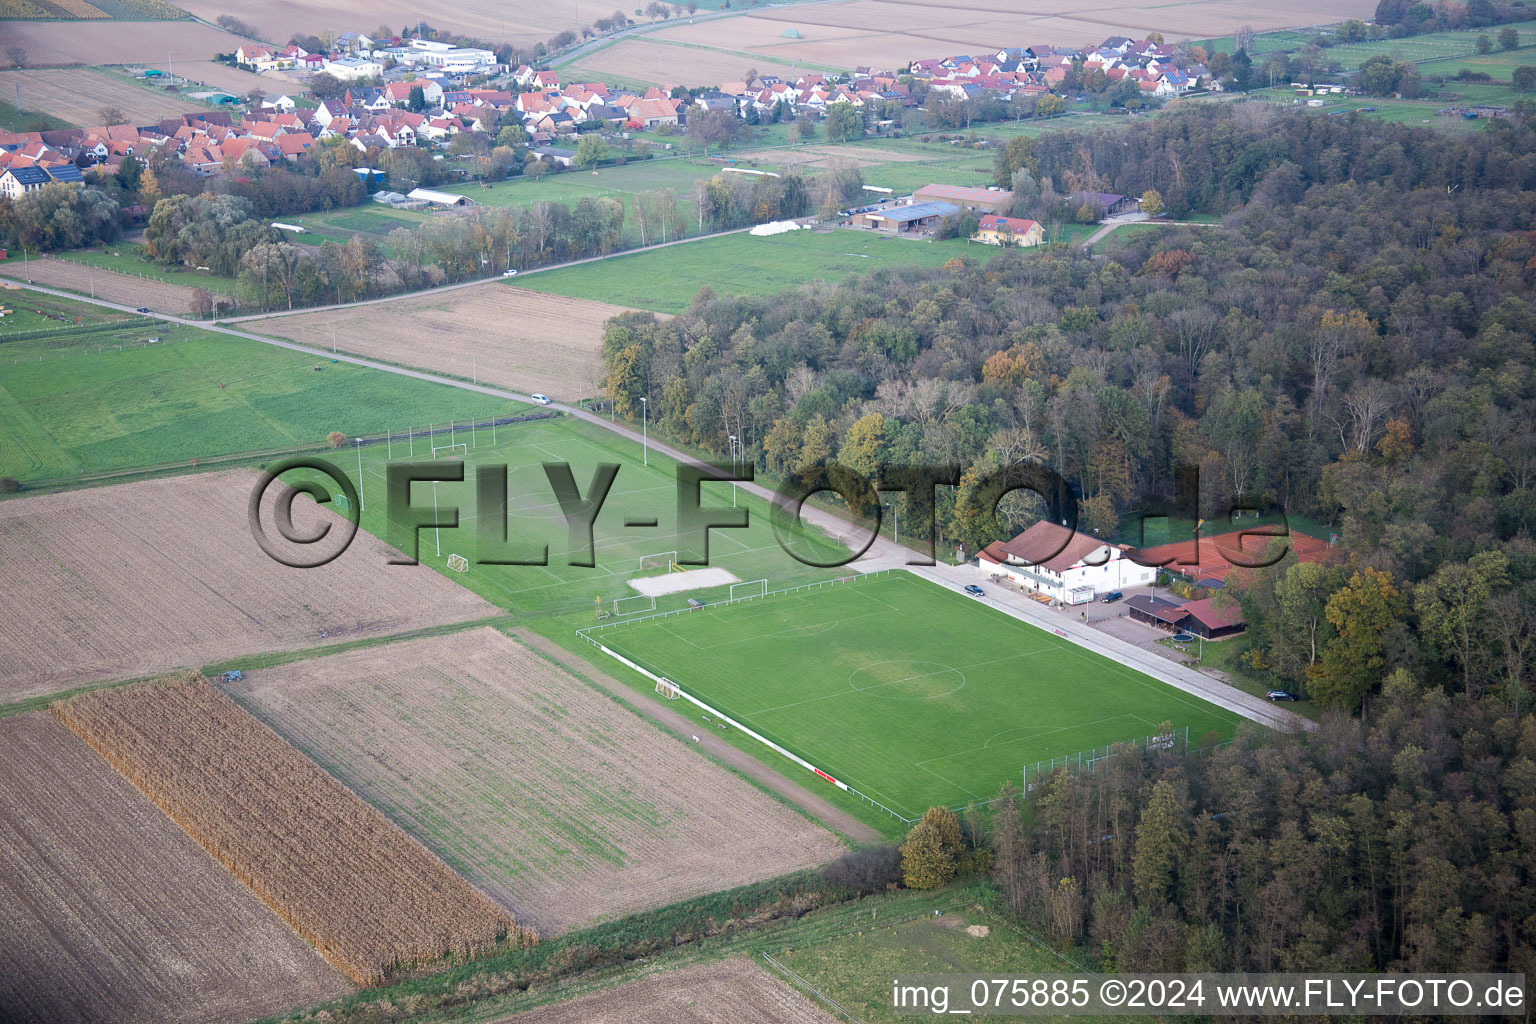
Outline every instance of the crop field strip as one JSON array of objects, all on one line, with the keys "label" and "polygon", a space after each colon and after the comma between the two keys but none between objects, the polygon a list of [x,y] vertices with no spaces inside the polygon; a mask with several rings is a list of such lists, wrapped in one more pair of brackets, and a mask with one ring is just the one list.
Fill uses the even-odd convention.
[{"label": "crop field strip", "polygon": [[833,1024],[837,1020],[806,997],[747,958],[735,957],[652,974],[607,990],[497,1020],[494,1024],[713,1024],[723,1020],[773,1022],[777,1024]]},{"label": "crop field strip", "polygon": [[379,984],[400,968],[450,955],[471,956],[509,944],[532,943],[537,937],[362,800],[199,676],[188,675],[88,694],[55,704],[52,711],[338,968],[360,984]]},{"label": "crop field strip", "polygon": [[[0,275],[13,280],[73,291],[96,298],[125,305],[144,306],[160,312],[185,313],[191,311],[196,286],[168,283],[97,268],[66,258],[41,258],[22,261],[8,261],[0,265]],[[42,72],[21,72],[19,74],[34,75]],[[13,72],[0,73],[0,78]],[[193,109],[186,104],[183,109]]]},{"label": "crop field strip", "polygon": [[568,402],[599,394],[605,375],[601,359],[603,327],[608,319],[627,311],[624,307],[491,285],[481,288],[346,309],[309,313],[246,324],[247,329],[316,347],[328,348],[334,343],[338,350],[532,392],[544,392]]},{"label": "crop field strip", "polygon": [[225,690],[512,912],[517,919],[549,935],[822,863],[843,851],[836,838],[653,727],[606,696],[492,628],[383,645],[255,672]]},{"label": "crop field strip", "polygon": [[1165,721],[1199,739],[1208,732],[1230,735],[1237,717],[946,589],[903,572],[844,585],[595,629],[590,638],[679,684],[685,690],[910,818],[932,805],[956,806],[990,798],[1027,763],[1150,735]]},{"label": "crop field strip", "polygon": [[345,979],[150,801],[50,714],[37,712],[0,720],[0,916],[0,1014],[8,1022],[50,1024],[106,1019],[133,1024],[184,1024],[257,1018],[342,995],[349,989]]},{"label": "crop field strip", "polygon": [[[90,682],[145,677],[177,667],[267,651],[294,650],[494,615],[497,609],[427,568],[386,565],[391,553],[381,541],[361,533],[344,556],[319,569],[288,569],[269,558],[252,539],[244,505],[258,476],[252,471],[230,471],[15,499],[0,503],[0,577],[9,581],[7,613],[0,622],[0,702],[22,699]],[[330,516],[306,500],[294,506],[299,530],[316,525],[302,513]]]}]

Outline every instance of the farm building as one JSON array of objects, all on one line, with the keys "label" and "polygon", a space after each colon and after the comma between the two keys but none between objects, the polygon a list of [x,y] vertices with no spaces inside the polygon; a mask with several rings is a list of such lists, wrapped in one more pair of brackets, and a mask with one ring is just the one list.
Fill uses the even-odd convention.
[{"label": "farm building", "polygon": [[978,553],[978,565],[983,571],[1004,575],[1025,590],[1041,594],[1066,604],[1082,604],[1092,601],[1097,594],[1151,584],[1157,570],[1139,564],[1127,557],[1128,549],[1047,521],[1041,521],[1007,542],[995,542]]},{"label": "farm building", "polygon": [[946,202],[921,202],[903,206],[889,207],[856,214],[851,220],[852,226],[893,234],[917,234],[932,228],[942,219],[961,213],[959,206]]},{"label": "farm building", "polygon": [[1070,194],[1069,201],[1075,209],[1086,205],[1096,210],[1099,217],[1111,216],[1134,211],[1139,208],[1139,200],[1119,194],[1089,191],[1081,191]]},{"label": "farm building", "polygon": [[1168,630],[1177,630],[1181,621],[1185,618],[1184,608],[1181,604],[1153,596],[1137,594],[1127,599],[1125,603],[1131,619]]},{"label": "farm building", "polygon": [[1006,215],[1012,205],[1014,194],[1010,191],[974,187],[931,184],[914,191],[912,198],[914,203],[929,202],[941,202],[954,204],[972,212]]},{"label": "farm building", "polygon": [[988,215],[980,218],[978,231],[973,240],[994,245],[1028,247],[1041,244],[1043,240],[1043,227],[1033,220],[996,215]]},{"label": "farm building", "polygon": [[1234,598],[1223,601],[1224,607],[1217,608],[1213,603],[1216,599],[1207,598],[1183,604],[1184,619],[1180,620],[1179,627],[1185,631],[1208,640],[1220,639],[1243,632],[1246,626],[1242,610]]},{"label": "farm building", "polygon": [[474,203],[466,196],[459,195],[421,188],[415,188],[405,196],[408,199],[449,206],[470,206]]}]

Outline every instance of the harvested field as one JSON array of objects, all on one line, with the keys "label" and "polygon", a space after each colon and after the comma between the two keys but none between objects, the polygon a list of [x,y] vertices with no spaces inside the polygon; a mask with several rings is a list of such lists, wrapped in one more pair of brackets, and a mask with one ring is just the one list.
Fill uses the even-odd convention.
[{"label": "harvested field", "polygon": [[534,0],[466,0],[462,3],[412,3],[407,0],[387,0],[366,4],[358,0],[331,2],[318,0],[190,0],[182,8],[209,22],[224,14],[231,14],[260,31],[267,41],[280,42],[297,32],[314,32],[320,26],[366,23],[370,27],[377,24],[402,25],[424,21],[435,27],[490,41],[508,41],[524,45],[545,42],[563,29],[578,29],[592,19],[612,13],[610,8],[544,3]]},{"label": "harvested field", "polygon": [[790,986],[743,956],[726,960],[697,964],[624,984],[613,989],[504,1018],[494,1024],[714,1024],[719,1021],[770,1022],[777,1024],[833,1024],[834,1018]]},{"label": "harvested field", "polygon": [[520,389],[547,393],[565,402],[597,394],[603,377],[601,347],[604,322],[628,308],[587,300],[548,296],[496,283],[437,296],[431,295],[336,310],[321,311],[242,324],[248,330],[318,347],[331,348],[333,331],[338,350]]},{"label": "harvested field", "polygon": [[504,942],[535,942],[536,934],[513,924],[509,915],[362,800],[196,674],[90,693],[53,705],[52,711],[338,968],[361,984],[380,984],[398,969],[447,955],[468,956],[492,950]]},{"label": "harvested field", "polygon": [[70,290],[125,305],[144,306],[160,312],[173,313],[190,313],[196,288],[166,283],[91,267],[81,263],[45,257],[25,261],[13,260],[0,263],[0,275],[10,279]]},{"label": "harvested field", "polygon": [[26,49],[26,67],[49,67],[61,65],[111,65],[142,64],[164,69],[168,50],[173,51],[173,60],[208,60],[222,52],[232,52],[247,40],[209,25],[190,21],[95,21],[66,22],[0,22],[0,46],[20,45]]},{"label": "harvested field", "polygon": [[80,126],[94,126],[102,123],[98,112],[107,106],[120,109],[128,121],[135,124],[148,124],[186,112],[205,111],[207,106],[183,98],[177,93],[131,83],[106,74],[79,70],[26,70],[0,72],[0,92],[14,100],[15,90],[19,83],[22,108],[46,113]]},{"label": "harvested field", "polygon": [[349,988],[344,978],[157,808],[51,715],[37,711],[0,722],[0,924],[0,1017],[21,1022],[119,1021],[134,1024],[187,1024],[260,1018],[341,995]]},{"label": "harvested field", "polygon": [[[861,64],[894,69],[919,58],[938,57],[978,48],[991,52],[1001,45],[1025,45],[1036,40],[1064,46],[1091,45],[1112,34],[1140,36],[1157,30],[1170,40],[1219,37],[1247,24],[1259,31],[1334,23],[1349,17],[1371,18],[1375,8],[1368,0],[1345,0],[1341,5],[1308,0],[1280,5],[1251,0],[1195,0],[1167,5],[1150,0],[1136,0],[1108,5],[1088,0],[849,0],[839,3],[785,6],[752,12],[747,17],[672,26],[650,35],[652,52],[656,42],[678,42],[740,52],[749,51],[781,63],[794,62],[848,68]],[[689,58],[679,55],[657,68],[654,51],[646,74],[679,81],[691,64]],[[783,32],[794,29],[801,38],[785,38]],[[597,58],[589,58],[588,65],[603,66]]]},{"label": "harvested field", "polygon": [[454,635],[404,641],[249,673],[228,691],[516,915],[549,935],[818,864],[843,852],[831,835],[511,639],[488,627]]},{"label": "harvested field", "polygon": [[174,63],[177,75],[216,88],[225,90],[242,97],[252,90],[259,88],[270,94],[279,95],[285,94],[297,98],[307,93],[307,89],[277,72],[257,74],[214,61],[178,61]]},{"label": "harvested field", "polygon": [[[10,500],[0,504],[0,577],[7,581],[7,602],[0,629],[0,701],[12,701],[98,680],[129,679],[255,652],[298,649],[496,614],[496,608],[424,566],[388,566],[389,548],[368,534],[359,534],[346,554],[318,569],[289,569],[270,559],[253,540],[244,507],[258,474],[244,470],[173,478]],[[322,512],[306,499],[295,503],[295,526],[302,531],[314,528]]]},{"label": "harvested field", "polygon": [[[628,38],[583,58],[583,66],[601,74],[621,79],[654,84],[681,82],[696,84],[711,84],[740,79],[749,68],[755,67],[761,73],[797,78],[806,68],[796,69],[789,60],[779,61],[748,52],[733,53],[654,42],[651,34]],[[747,19],[734,18],[725,20],[729,25],[742,24]],[[671,38],[669,29],[655,34],[654,38]]]}]

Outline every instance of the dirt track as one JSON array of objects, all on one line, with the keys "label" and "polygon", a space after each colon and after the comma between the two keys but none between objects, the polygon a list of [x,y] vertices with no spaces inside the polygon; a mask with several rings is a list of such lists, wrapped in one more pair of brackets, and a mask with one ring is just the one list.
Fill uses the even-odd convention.
[{"label": "dirt track", "polygon": [[254,1019],[332,998],[349,990],[344,979],[168,818],[51,715],[37,711],[0,722],[0,936],[0,1018],[23,1022],[121,1021],[130,1024],[181,1024]]}]

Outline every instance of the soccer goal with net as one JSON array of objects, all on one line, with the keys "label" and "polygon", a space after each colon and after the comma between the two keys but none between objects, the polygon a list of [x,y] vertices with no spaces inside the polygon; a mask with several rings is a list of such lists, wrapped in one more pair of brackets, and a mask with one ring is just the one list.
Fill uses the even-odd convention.
[{"label": "soccer goal with net", "polygon": [[648,611],[654,611],[656,607],[655,597],[651,595],[639,595],[613,599],[613,616],[620,616],[632,615]]},{"label": "soccer goal with net", "polygon": [[659,679],[656,684],[655,691],[669,700],[679,699],[680,695],[680,690],[678,686],[670,681],[665,679]]},{"label": "soccer goal with net", "polygon": [[767,578],[731,584],[729,592],[729,602],[740,600],[766,596],[767,592]]},{"label": "soccer goal with net", "polygon": [[444,458],[457,458],[462,460],[467,459],[468,444],[461,442],[442,446],[433,446],[431,450],[433,459]]},{"label": "soccer goal with net", "polygon": [[447,559],[447,566],[451,571],[462,572],[468,571],[469,563],[466,557],[458,554],[450,554]]},{"label": "soccer goal with net", "polygon": [[640,556],[638,568],[642,571],[658,568],[670,570],[676,566],[678,551],[670,551]]}]

